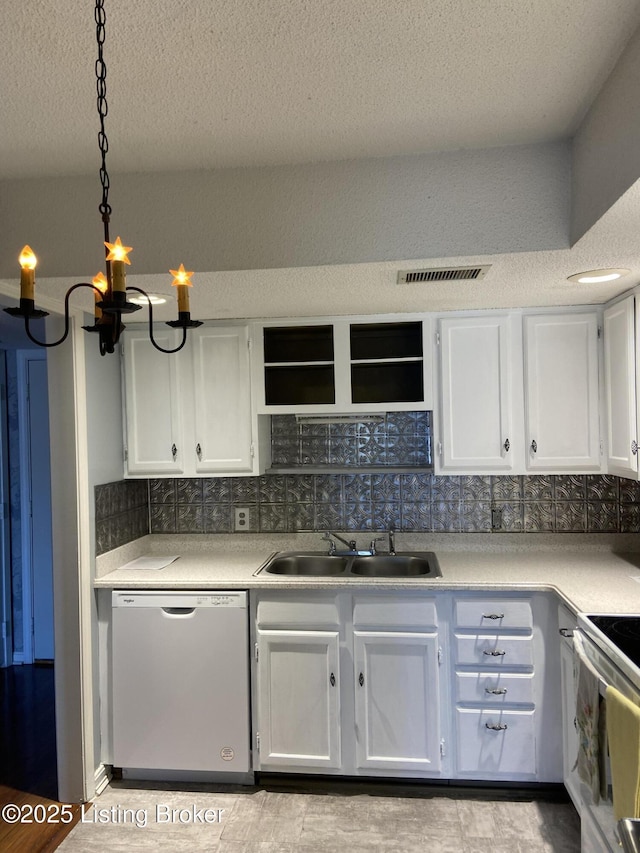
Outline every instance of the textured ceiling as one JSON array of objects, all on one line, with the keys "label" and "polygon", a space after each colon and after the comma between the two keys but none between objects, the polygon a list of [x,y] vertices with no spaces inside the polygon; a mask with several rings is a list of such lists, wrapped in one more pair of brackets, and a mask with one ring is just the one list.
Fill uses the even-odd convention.
[{"label": "textured ceiling", "polygon": [[[640,0],[327,0],[106,0],[109,166],[111,173],[290,164],[536,143],[571,138],[640,22]],[[434,310],[601,302],[640,281],[640,193],[631,191],[571,250],[470,257],[425,258],[424,265],[442,266],[473,261],[494,264],[484,282],[397,287],[395,277],[404,262],[203,274],[205,286],[193,294],[192,311],[200,317],[276,316]],[[92,3],[67,0],[38,4],[29,1],[0,3],[0,77],[4,89],[0,126],[0,179],[98,173],[99,163],[94,68],[96,50]],[[567,275],[580,270],[609,265],[630,267],[632,278],[586,291],[565,281]],[[169,290],[158,276],[139,276],[141,286]],[[50,280],[52,294],[69,283]],[[413,257],[409,268],[423,265]]]},{"label": "textured ceiling", "polygon": [[[474,0],[165,0],[106,0],[109,168],[116,172],[294,163],[510,145],[558,139],[570,136],[614,65],[629,36],[640,23],[640,4],[635,0]],[[0,78],[3,82],[3,107],[0,128],[0,178],[92,172],[98,165],[94,70],[95,32],[91,2],[57,0],[53,3],[3,2],[0,9]]]}]

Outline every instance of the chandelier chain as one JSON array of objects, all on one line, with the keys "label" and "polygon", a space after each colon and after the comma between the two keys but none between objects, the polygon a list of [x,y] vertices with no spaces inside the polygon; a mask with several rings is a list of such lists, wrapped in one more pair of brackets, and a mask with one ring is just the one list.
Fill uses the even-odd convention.
[{"label": "chandelier chain", "polygon": [[103,217],[103,221],[108,221],[111,211],[108,199],[110,182],[106,164],[106,155],[109,147],[105,127],[105,121],[108,111],[108,105],[106,95],[106,78],[107,70],[103,54],[103,48],[106,30],[106,16],[104,8],[104,0],[96,0],[95,11],[96,35],[98,50],[98,56],[95,64],[97,99],[97,109],[100,125],[100,129],[98,135],[99,147],[101,154],[100,178],[102,187],[102,199],[98,209]]}]

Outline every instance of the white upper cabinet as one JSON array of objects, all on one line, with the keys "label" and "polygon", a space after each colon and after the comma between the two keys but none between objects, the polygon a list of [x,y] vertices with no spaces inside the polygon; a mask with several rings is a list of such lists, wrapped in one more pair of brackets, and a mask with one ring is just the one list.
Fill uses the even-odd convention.
[{"label": "white upper cabinet", "polygon": [[[251,394],[249,337],[247,326],[228,325],[216,327],[204,326],[191,330],[186,346],[176,354],[159,353],[149,341],[146,330],[128,329],[124,338],[124,358],[126,474],[131,476],[156,475],[193,477],[205,475],[247,475],[261,473],[260,462],[264,465],[268,456],[268,442],[259,442],[264,424],[252,411]],[[180,341],[173,330],[155,333],[156,341],[168,350]]]},{"label": "white upper cabinet", "polygon": [[259,325],[257,335],[255,370],[260,379],[256,394],[257,410],[263,413],[350,413],[380,411],[424,410],[432,408],[432,376],[430,358],[431,320],[425,316],[411,319],[375,318],[297,321],[281,321]]},{"label": "white upper cabinet", "polygon": [[599,426],[598,367],[598,315],[594,313],[545,314],[524,317],[525,421],[526,465],[528,470],[563,471],[598,471],[601,466]]},{"label": "white upper cabinet", "polygon": [[636,421],[635,315],[634,296],[629,297],[607,308],[604,313],[604,365],[606,396],[605,406],[608,441],[607,463],[609,472],[625,477],[638,477],[638,467]]},{"label": "white upper cabinet", "polygon": [[195,469],[197,473],[214,472],[252,472],[253,450],[249,340],[247,326],[199,328],[193,340],[192,353],[195,417]]},{"label": "white upper cabinet", "polygon": [[[178,376],[178,355],[170,356],[159,352],[151,345],[147,331],[128,330],[123,338],[124,353],[126,428],[125,444],[127,449],[126,469],[128,474],[163,474],[178,475],[184,472],[184,450],[180,413],[181,409],[181,392]],[[168,349],[176,346],[178,341],[176,334],[173,330],[155,332],[155,338],[159,345]]]},{"label": "white upper cabinet", "polygon": [[440,374],[440,392],[439,433],[436,438],[436,472],[508,472],[514,469],[518,444],[514,414],[513,375],[518,373],[520,363],[514,343],[513,320],[507,315],[490,315],[444,318],[439,321]]}]

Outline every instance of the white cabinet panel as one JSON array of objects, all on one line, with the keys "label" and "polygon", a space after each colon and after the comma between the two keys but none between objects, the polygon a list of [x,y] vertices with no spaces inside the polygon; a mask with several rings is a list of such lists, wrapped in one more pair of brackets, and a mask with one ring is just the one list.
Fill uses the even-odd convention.
[{"label": "white cabinet panel", "polygon": [[555,315],[533,315],[524,318],[525,344],[525,389],[527,468],[531,470],[561,471],[582,470],[600,470],[598,375],[598,320],[596,312]]},{"label": "white cabinet panel", "polygon": [[354,655],[356,682],[356,698],[357,764],[359,769],[372,768],[395,770],[438,770],[440,765],[439,740],[438,638],[436,633],[423,634],[355,631],[354,636]]},{"label": "white cabinet panel", "polygon": [[604,313],[604,364],[606,395],[606,410],[608,441],[608,470],[612,473],[628,476],[637,477],[638,469],[636,419],[637,415],[636,408],[634,314],[634,297],[630,296],[622,301],[606,309]]},{"label": "white cabinet panel", "polygon": [[463,664],[486,666],[490,664],[503,667],[512,665],[523,666],[533,666],[533,649],[531,637],[527,636],[497,635],[473,635],[455,634],[456,663]]},{"label": "white cabinet panel", "polygon": [[339,633],[326,631],[299,631],[259,630],[258,635],[258,702],[261,769],[294,765],[303,768],[339,768],[341,763],[340,746]]},{"label": "white cabinet panel", "polygon": [[489,598],[479,596],[467,599],[460,598],[455,601],[454,609],[455,623],[458,627],[473,628],[495,629],[518,628],[531,628],[533,624],[533,615],[530,601],[524,600]]},{"label": "white cabinet panel", "polygon": [[[146,474],[193,477],[209,474],[259,474],[266,463],[269,448],[260,445],[259,420],[253,413],[251,398],[249,337],[248,327],[230,325],[218,327],[205,326],[191,330],[185,348],[174,354],[159,352],[149,343],[147,330],[129,329],[124,337],[124,374],[127,459],[125,473],[135,476]],[[176,332],[170,330],[154,332],[157,342],[167,350],[178,343]],[[262,462],[258,457],[258,450],[262,451]]]},{"label": "white cabinet panel", "polygon": [[456,713],[457,731],[457,764],[459,773],[487,779],[497,776],[534,776],[536,772],[536,749],[534,715],[534,710],[482,710],[458,708]]},{"label": "white cabinet panel", "polygon": [[[256,638],[254,725],[260,741],[256,770],[301,773],[309,772],[363,776],[432,777],[441,775],[441,672],[435,596],[416,593],[336,593],[321,590],[305,593],[259,592],[255,598]],[[417,627],[423,617],[430,623],[427,629]],[[398,625],[388,623],[395,616]]]},{"label": "white cabinet panel", "polygon": [[481,672],[456,672],[456,700],[461,703],[502,705],[506,703],[527,704],[534,705],[534,678],[533,673]]},{"label": "white cabinet panel", "polygon": [[442,471],[510,471],[514,466],[514,439],[512,409],[512,366],[513,354],[510,320],[506,315],[440,319],[441,391],[440,434],[437,460]]},{"label": "white cabinet panel", "polygon": [[194,338],[192,350],[194,382],[195,424],[195,469],[197,473],[234,471],[232,472],[252,471],[252,422],[250,376],[249,338],[247,327],[200,328]]},{"label": "white cabinet panel", "polygon": [[[178,355],[167,355],[156,350],[150,342],[146,331],[127,330],[123,338],[124,342],[126,430],[127,436],[127,471],[134,474],[155,473],[181,474],[184,470],[184,448],[182,440],[182,427],[180,418],[181,402],[178,378]],[[155,332],[157,343],[167,349],[177,345],[177,340],[173,330]]]}]

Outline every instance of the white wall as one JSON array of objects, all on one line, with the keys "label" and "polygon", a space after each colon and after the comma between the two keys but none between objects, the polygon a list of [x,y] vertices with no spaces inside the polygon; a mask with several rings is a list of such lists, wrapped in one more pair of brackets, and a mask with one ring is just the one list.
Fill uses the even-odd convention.
[{"label": "white wall", "polygon": [[[94,491],[96,485],[122,480],[124,467],[123,452],[121,378],[121,362],[119,348],[112,354],[99,356],[98,335],[82,332],[84,343],[86,390],[85,394],[87,434],[90,546],[90,565],[81,567],[83,572],[88,572],[92,584],[95,573],[95,508]],[[91,708],[93,717],[93,736],[90,743],[88,731],[86,741],[88,783],[92,783],[100,766],[101,748],[100,721],[100,674],[98,612],[96,595],[93,591],[90,597],[90,639],[85,637],[85,643],[91,650],[92,667],[91,672],[91,685],[86,685],[92,696]],[[86,317],[87,325],[93,321]],[[95,792],[89,790],[89,797]]]},{"label": "white wall", "polygon": [[573,156],[571,244],[576,243],[640,177],[640,28],[630,40],[615,68],[592,105],[574,138]]},{"label": "white wall", "polygon": [[[570,200],[570,143],[549,144],[291,166],[111,176],[112,235],[133,246],[131,274],[163,273],[182,261],[199,271],[261,269],[568,248]],[[15,256],[9,250],[0,257],[0,278],[16,278],[18,252],[28,242],[39,257],[38,277],[91,276],[104,265],[101,250],[102,225],[98,213],[99,183],[97,175],[62,179],[7,181],[0,183],[0,223],[5,247],[15,246]]]}]

